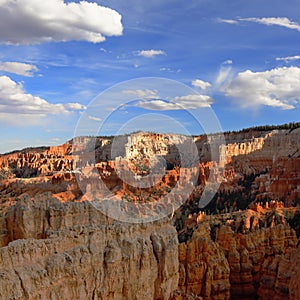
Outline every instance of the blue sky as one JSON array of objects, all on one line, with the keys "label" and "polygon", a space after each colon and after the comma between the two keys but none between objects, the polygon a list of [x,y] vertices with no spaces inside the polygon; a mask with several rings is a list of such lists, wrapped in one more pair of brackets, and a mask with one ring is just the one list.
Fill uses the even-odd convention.
[{"label": "blue sky", "polygon": [[[155,131],[189,133],[196,134],[206,130],[199,120],[211,119],[217,129],[230,130],[265,124],[279,124],[299,120],[300,83],[300,4],[297,0],[279,1],[275,0],[257,1],[180,0],[149,1],[133,0],[77,1],[49,0],[0,0],[0,116],[1,134],[0,153],[29,146],[61,144],[78,133],[87,134],[95,133],[112,134],[138,129]],[[174,87],[166,90],[164,83],[173,79]],[[161,80],[139,79],[144,77],[167,78]]]}]

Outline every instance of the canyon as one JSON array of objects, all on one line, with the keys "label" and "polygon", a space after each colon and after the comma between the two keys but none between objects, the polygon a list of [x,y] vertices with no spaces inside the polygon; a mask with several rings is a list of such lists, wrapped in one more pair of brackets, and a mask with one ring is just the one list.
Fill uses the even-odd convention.
[{"label": "canyon", "polygon": [[[0,299],[139,299],[174,300],[197,299],[300,299],[300,250],[299,246],[300,222],[300,126],[294,128],[256,129],[190,137],[173,134],[162,134],[141,132],[117,137],[77,137],[60,146],[30,148],[0,155]],[[105,213],[103,207],[110,209],[112,213]],[[121,206],[119,215],[114,209]]]}]

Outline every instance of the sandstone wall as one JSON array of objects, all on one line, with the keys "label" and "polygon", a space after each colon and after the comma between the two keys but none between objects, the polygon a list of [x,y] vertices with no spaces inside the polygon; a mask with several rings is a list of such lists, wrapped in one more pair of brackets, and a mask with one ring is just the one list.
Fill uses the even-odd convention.
[{"label": "sandstone wall", "polygon": [[282,300],[289,299],[298,300],[300,297],[300,249],[297,248],[292,251],[290,251],[283,256],[278,255],[272,260],[266,260],[262,268],[262,274],[259,288],[258,293],[260,299],[267,299]]},{"label": "sandstone wall", "polygon": [[[299,248],[297,248],[298,240],[296,232],[288,223],[294,224],[300,209],[286,209],[275,202],[270,204],[267,209],[258,206],[256,211],[249,210],[232,214],[209,216],[202,213],[198,215],[192,215],[186,220],[184,229],[180,232],[186,231],[186,241],[179,244],[179,289],[174,300],[191,299],[231,299],[235,300],[244,299],[248,300],[261,299],[272,299],[273,295],[277,299],[297,299],[299,288],[299,271]],[[191,229],[195,229],[192,234],[187,234]]]},{"label": "sandstone wall", "polygon": [[73,299],[104,299],[168,299],[178,284],[178,252],[177,235],[175,229],[165,221],[153,224],[132,225],[119,223],[106,217],[87,203],[75,203],[61,204],[57,200],[40,198],[34,200],[26,199],[20,200],[15,207],[11,207],[6,216],[8,245],[0,248],[0,299]]},{"label": "sandstone wall", "polygon": [[[121,137],[116,144],[111,139],[80,137],[61,146],[17,152],[0,157],[0,178],[21,177],[0,182],[0,299],[163,299],[181,300],[192,299],[299,299],[300,289],[298,268],[300,264],[296,233],[300,233],[299,213],[296,208],[284,211],[283,207],[296,206],[300,201],[300,179],[299,175],[300,151],[300,129],[265,132],[225,134],[226,143],[219,149],[212,149],[221,155],[221,160],[212,162],[210,154],[210,140],[222,141],[220,136],[208,137],[201,136],[194,139],[201,157],[199,184],[180,213],[183,229],[186,233],[184,241],[178,246],[176,229],[165,220],[151,224],[131,225],[117,222],[106,217],[87,203],[60,203],[66,201],[85,201],[76,184],[73,160],[87,168],[95,160],[105,183],[113,190],[133,197],[137,194],[137,190],[123,183],[114,170],[114,161],[109,161],[114,156],[123,156],[130,162],[142,162],[154,155],[161,155],[176,167],[179,154],[176,144],[184,144],[186,156],[192,156],[192,145],[185,138],[175,135],[138,134]],[[198,201],[212,169],[214,173],[211,178],[222,185],[210,211],[219,212],[231,212],[239,209],[239,202],[246,200],[244,204],[252,209],[239,213],[210,216],[199,213]],[[179,175],[175,168],[166,175],[160,184],[162,194],[177,183]],[[139,193],[143,201],[152,193],[146,194]],[[50,191],[47,195],[35,196],[45,191]],[[91,177],[82,171],[81,176]]]},{"label": "sandstone wall", "polygon": [[188,294],[202,297],[203,299],[220,300],[230,299],[230,268],[228,263],[222,250],[210,237],[210,228],[206,223],[200,225],[188,242],[179,244],[179,279],[179,289],[182,294]]},{"label": "sandstone wall", "polygon": [[261,280],[263,265],[267,262],[272,262],[277,259],[277,256],[281,256],[295,248],[297,243],[297,239],[295,231],[288,226],[280,225],[270,228],[256,230],[250,233],[244,234],[235,233],[228,227],[223,226],[218,230],[216,240],[225,254],[230,267],[231,299],[255,299]]}]

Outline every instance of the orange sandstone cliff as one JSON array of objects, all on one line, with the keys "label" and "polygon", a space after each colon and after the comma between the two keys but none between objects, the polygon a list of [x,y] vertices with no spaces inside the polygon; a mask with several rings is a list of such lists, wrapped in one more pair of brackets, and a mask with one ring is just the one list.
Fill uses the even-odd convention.
[{"label": "orange sandstone cliff", "polygon": [[[187,183],[191,181],[194,173],[187,172],[181,161],[182,155],[178,149],[185,149],[185,164],[195,163],[193,144],[183,136],[142,133],[119,137],[116,142],[111,138],[97,138],[79,137],[60,146],[27,149],[0,156],[0,299],[168,299],[172,300],[203,299],[299,299],[300,291],[299,271],[300,261],[299,239],[300,227],[300,128],[252,131],[225,134],[225,144],[217,144],[218,160],[212,160],[209,141],[221,139],[219,135],[194,137],[193,141],[200,158],[197,162],[198,173],[194,188],[182,205],[159,220],[148,223],[134,224],[123,223],[109,218],[89,203],[92,197],[105,198],[106,194],[99,188],[96,194],[91,192],[97,185],[97,176],[101,177],[103,185],[121,201],[127,201],[134,204],[158,202],[177,186],[183,175]],[[154,177],[152,187],[135,187],[130,182],[132,173],[135,179],[150,175],[152,163],[164,170],[164,175],[156,182]],[[203,203],[201,196],[210,180],[218,184],[217,192],[208,203]],[[123,181],[118,172],[121,163],[128,176]],[[87,184],[82,188],[78,183],[78,178]],[[180,201],[172,196],[169,201]]]}]

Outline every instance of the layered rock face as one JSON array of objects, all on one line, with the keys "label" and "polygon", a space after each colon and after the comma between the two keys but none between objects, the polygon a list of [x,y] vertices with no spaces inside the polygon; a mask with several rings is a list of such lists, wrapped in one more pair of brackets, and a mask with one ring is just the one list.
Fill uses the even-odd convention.
[{"label": "layered rock face", "polygon": [[49,198],[50,195],[44,195],[36,199],[20,199],[16,206],[10,208],[5,216],[6,222],[6,239],[1,238],[4,245],[9,242],[8,246],[0,248],[0,299],[130,299],[168,299],[173,291],[177,288],[178,276],[178,248],[177,237],[175,229],[165,221],[144,225],[135,225],[119,223],[106,217],[88,203],[77,203],[61,204],[57,200]]},{"label": "layered rock face", "polygon": [[68,143],[61,146],[54,147],[35,148],[17,152],[10,154],[4,155],[0,157],[0,168],[15,175],[16,177],[25,178],[35,177],[41,174],[45,175],[60,171],[68,171],[72,169],[72,159],[71,152],[72,146]]},{"label": "layered rock face", "polygon": [[[300,128],[291,130],[252,131],[225,134],[225,143],[221,145],[222,135],[201,136],[190,139],[184,136],[147,133],[140,133],[116,138],[101,138],[79,137],[60,146],[29,149],[0,156],[0,299],[168,299],[172,300],[201,299],[299,299],[300,290],[299,277],[299,252],[298,241],[300,234]],[[140,203],[155,203],[165,196],[169,201],[167,205],[186,201],[177,211],[171,210],[169,215],[159,221],[136,225],[119,222],[108,217],[89,204],[94,198],[105,199],[104,185],[120,201],[126,201],[134,206]],[[211,182],[218,183],[220,187],[210,203],[202,205],[200,201],[202,193]],[[162,169],[163,176],[149,177],[150,187],[133,186],[132,180],[140,180],[150,175],[152,166]],[[183,193],[170,193],[176,187],[184,193],[186,186],[191,186],[194,174],[198,174],[192,192],[185,197]],[[84,182],[84,188],[78,184],[78,178]],[[120,176],[120,170],[124,171],[125,177]],[[195,148],[200,156],[195,158]]]},{"label": "layered rock face", "polygon": [[255,299],[257,296],[257,290],[261,282],[261,273],[264,268],[266,263],[274,261],[278,255],[283,255],[296,247],[297,241],[295,231],[288,226],[280,225],[271,228],[262,229],[248,234],[235,234],[228,228],[221,227],[217,234],[216,240],[226,254],[230,269],[231,295],[232,299]]},{"label": "layered rock face", "polygon": [[278,300],[291,299],[299,299],[300,291],[300,274],[299,270],[300,260],[300,251],[299,247],[284,255],[276,256],[274,260],[269,260],[264,263],[262,270],[261,283],[258,290],[258,294],[260,299],[274,299]]},{"label": "layered rock face", "polygon": [[222,151],[227,154],[222,156],[224,169],[220,169],[221,184],[217,194],[213,200],[206,208],[206,212],[224,213],[241,209],[246,209],[251,202],[266,202],[271,200],[282,201],[286,207],[298,205],[300,197],[299,196],[300,177],[299,173],[300,153],[300,128],[292,130],[274,130],[270,132],[258,132],[252,131],[245,133],[229,134],[225,135],[226,143]]},{"label": "layered rock face", "polygon": [[[111,161],[110,165],[115,165],[115,159],[120,156],[127,161],[130,168],[138,175],[144,176],[148,174],[152,163],[159,164],[159,160],[154,163],[150,158],[161,157],[162,165],[168,172],[184,165],[196,161],[195,154],[200,155],[200,170],[199,186],[205,186],[212,172],[216,173],[212,180],[220,183],[221,185],[217,196],[208,208],[212,212],[244,209],[253,201],[267,201],[271,200],[282,201],[288,206],[297,205],[300,193],[299,187],[300,145],[300,128],[292,130],[276,130],[268,132],[258,132],[252,131],[245,133],[225,134],[226,144],[219,144],[220,136],[202,136],[194,138],[194,142],[184,136],[140,133],[129,136],[122,136],[115,139],[101,138],[77,138],[61,146],[35,149],[31,149],[6,155],[0,156],[0,178],[10,178],[14,177],[27,178],[39,176],[53,176],[54,174],[72,172],[80,168]],[[218,161],[211,161],[210,153],[214,150],[219,154],[214,158]],[[218,149],[210,149],[214,146],[218,146]]]},{"label": "layered rock face", "polygon": [[[178,245],[176,231],[166,220],[153,224],[127,225],[108,218],[88,203],[74,203],[62,204],[48,194],[32,199],[27,197],[18,200],[16,205],[9,208],[3,217],[4,231],[0,253],[0,291],[1,299],[63,299],[90,299],[257,299],[267,299],[273,295],[277,299],[297,299],[299,287],[297,274],[298,270],[299,250],[296,246],[297,242],[296,233],[285,220],[281,219],[282,224],[272,223],[271,212],[258,207],[261,215],[256,215],[255,211],[246,215],[242,212],[214,217],[204,215],[200,218],[192,236],[189,240]],[[278,208],[278,213],[290,218],[296,215],[295,211]]]},{"label": "layered rock face", "polygon": [[[298,265],[293,266],[292,259],[298,259],[299,251],[297,247],[298,239],[295,230],[289,225],[294,223],[300,210],[293,208],[288,209],[275,205],[267,208],[256,206],[255,210],[249,209],[248,211],[229,214],[210,216],[203,214],[195,215],[187,219],[183,231],[179,234],[185,236],[186,241],[179,244],[179,290],[181,295],[188,295],[194,299],[199,296],[203,299],[268,299],[269,295],[274,295],[275,299],[297,299],[296,291],[300,286],[295,284]],[[193,230],[191,237],[184,235],[184,231],[188,232],[192,228]]]},{"label": "layered rock face", "polygon": [[208,223],[202,223],[197,229],[190,240],[179,245],[179,290],[184,295],[190,295],[201,296],[205,299],[210,299],[214,300],[223,299],[230,299],[230,282],[229,278],[230,274],[230,268],[223,251],[218,244],[211,240],[210,235],[210,228]]}]

